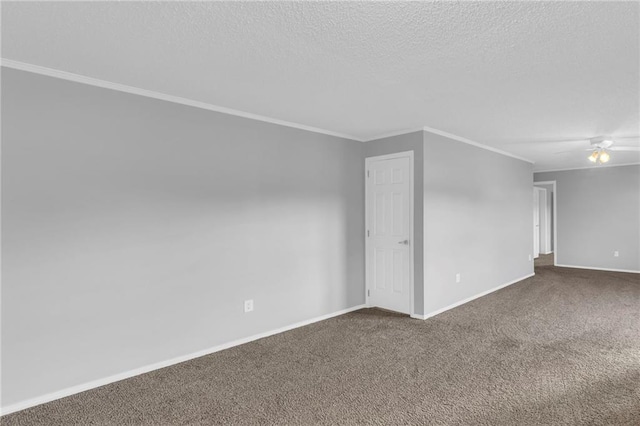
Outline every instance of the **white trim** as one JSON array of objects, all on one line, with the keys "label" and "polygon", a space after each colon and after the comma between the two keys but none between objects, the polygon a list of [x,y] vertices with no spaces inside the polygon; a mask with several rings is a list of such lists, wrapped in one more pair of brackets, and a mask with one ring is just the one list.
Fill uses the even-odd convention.
[{"label": "white trim", "polygon": [[363,140],[354,136],[278,119],[241,111],[207,103],[126,85],[54,69],[26,63],[9,59],[1,58],[0,65],[5,67],[29,72],[84,84],[166,101],[212,111],[241,117],[283,126],[362,142]]},{"label": "white trim", "polygon": [[415,319],[424,320],[427,318],[425,315],[417,314],[411,314],[410,317]]},{"label": "white trim", "polygon": [[593,166],[589,166],[570,168],[559,169],[539,170],[534,170],[534,174],[537,173],[559,172],[566,171],[578,170],[593,169],[609,168],[616,167],[622,167],[627,166],[640,165],[640,162],[634,162],[636,163],[614,164],[603,164],[605,165],[600,164]]},{"label": "white trim", "polygon": [[535,162],[528,159],[478,142],[466,138],[434,128],[424,126],[420,128],[408,129],[386,133],[364,140],[365,143],[381,139],[413,133],[420,131],[428,132],[434,134],[435,134],[483,149],[533,164]]},{"label": "white trim", "polygon": [[446,132],[436,129],[428,127],[423,127],[424,131],[442,136],[480,148],[523,161],[534,164],[535,162],[526,158],[515,155],[506,151],[501,150],[478,142],[462,137]]},{"label": "white trim", "polygon": [[544,211],[545,225],[544,229],[545,251],[543,254],[547,255],[547,254],[551,253],[551,228],[550,223],[552,216],[551,210],[551,206],[549,206],[549,199],[546,188],[541,188],[545,190],[544,191],[545,196],[544,205]]},{"label": "white trim", "polygon": [[374,137],[363,140],[363,142],[369,142],[396,136],[399,136],[424,131],[424,127],[421,127],[412,129],[407,129],[396,131],[390,132],[378,135]]},{"label": "white trim", "polygon": [[[544,238],[541,238],[540,237],[539,254],[546,255],[553,252],[549,249],[551,246],[551,240],[550,219],[552,216],[548,200],[547,192],[547,188],[541,188],[537,185],[545,185],[543,184],[538,184],[534,183],[534,188],[536,188],[540,191],[544,191],[544,227],[540,226],[539,229],[544,230]],[[544,246],[545,251],[541,251],[543,246]],[[542,223],[542,219],[538,222]],[[544,244],[542,244],[543,240],[544,239]],[[538,192],[539,197],[540,192]]]},{"label": "white trim", "polygon": [[[414,154],[414,150],[409,150],[411,151],[406,151],[393,153],[382,155],[367,157],[365,157],[365,166],[367,166],[367,160],[371,159],[372,161],[385,160],[400,158],[407,157],[411,157],[413,160]],[[413,170],[413,162],[411,165],[412,172]]]},{"label": "white trim", "polygon": [[[382,134],[365,139],[351,135],[288,121],[242,111],[172,95],[90,77],[55,69],[4,58],[0,58],[0,65],[5,67],[39,74],[70,81],[118,91],[161,100],[221,113],[312,132],[362,142],[368,142],[380,139],[412,133],[420,131],[424,131],[442,136],[500,154],[533,164],[535,162],[526,158],[444,131],[426,126],[418,128],[401,130]],[[534,170],[535,173],[562,171],[595,168],[586,166],[577,168],[542,170]],[[595,167],[614,167],[640,164],[640,163],[630,163],[615,165],[600,165]]]},{"label": "white trim", "polygon": [[558,229],[557,212],[557,183],[556,179],[551,181],[543,181],[535,182],[534,180],[534,185],[538,184],[543,185],[552,185],[553,213],[552,211],[553,219],[553,249],[550,253],[554,253],[554,266],[559,266],[557,263],[557,253],[559,253],[558,246],[558,242],[557,233]]},{"label": "white trim", "polygon": [[370,163],[376,161],[408,157],[410,160],[410,183],[409,187],[410,195],[410,230],[409,234],[411,235],[410,246],[410,308],[409,315],[413,317],[415,313],[415,279],[414,275],[415,255],[414,247],[416,239],[414,221],[414,197],[415,199],[414,186],[415,175],[414,168],[414,150],[369,157],[365,157],[365,306],[371,307],[369,295],[369,283],[370,279],[369,274],[369,238],[366,231],[370,229],[369,225],[369,215],[367,211],[369,207],[368,193],[369,179],[367,175]]},{"label": "white trim", "polygon": [[640,274],[640,270],[628,270],[624,269],[606,268],[594,267],[590,266],[570,265],[561,264],[557,264],[554,266],[560,267],[591,270],[603,271],[614,272],[633,273]]},{"label": "white trim", "polygon": [[[540,214],[541,206],[540,198],[544,197],[545,205],[546,207],[546,189],[538,187],[534,185],[533,188],[533,245],[533,255],[534,259],[538,259],[541,254],[543,254],[541,249],[543,241],[540,236],[541,232],[540,231],[542,219],[543,219]],[[536,214],[538,219],[538,223],[535,222]]]},{"label": "white trim", "polygon": [[304,326],[364,308],[364,304],[356,306],[302,321],[273,330],[261,333],[222,344],[206,349],[164,361],[159,362],[131,370],[64,389],[2,407],[1,415],[5,415],[85,391],[166,367],[187,361],[257,340]]},{"label": "white trim", "polygon": [[[480,293],[462,300],[454,303],[445,307],[421,316],[421,319],[427,319],[435,316],[444,312],[460,306],[467,303],[501,289],[526,279],[531,277],[535,275],[535,273],[532,273],[525,276],[519,278],[486,291]],[[411,316],[418,319],[418,316]]]}]

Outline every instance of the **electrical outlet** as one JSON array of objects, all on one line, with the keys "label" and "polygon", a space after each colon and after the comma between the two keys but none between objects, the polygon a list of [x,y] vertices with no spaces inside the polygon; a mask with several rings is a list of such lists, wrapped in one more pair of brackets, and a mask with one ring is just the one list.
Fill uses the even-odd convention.
[{"label": "electrical outlet", "polygon": [[533,255],[529,254],[528,259],[530,262],[532,260],[532,256]]},{"label": "electrical outlet", "polygon": [[457,273],[455,277],[456,281],[456,283],[460,283],[461,281],[461,274],[459,273]]},{"label": "electrical outlet", "polygon": [[619,251],[614,251],[614,257],[619,257]]},{"label": "electrical outlet", "polygon": [[245,313],[253,311],[254,307],[252,298],[251,300],[248,300],[244,301],[244,311]]}]

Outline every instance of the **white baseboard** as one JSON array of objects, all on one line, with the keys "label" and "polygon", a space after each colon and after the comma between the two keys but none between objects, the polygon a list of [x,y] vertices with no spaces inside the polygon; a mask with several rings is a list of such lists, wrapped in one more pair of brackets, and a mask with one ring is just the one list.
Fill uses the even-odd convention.
[{"label": "white baseboard", "polygon": [[411,314],[410,317],[416,319],[422,320],[426,319],[426,317],[425,315],[417,314]]},{"label": "white baseboard", "polygon": [[572,268],[581,269],[585,269],[603,271],[615,272],[634,273],[640,273],[640,270],[628,270],[624,269],[606,268],[594,267],[590,266],[570,265],[561,264],[557,264],[554,266],[561,267]]},{"label": "white baseboard", "polygon": [[535,275],[535,272],[506,283],[491,289],[462,300],[437,310],[424,315],[422,315],[420,319],[427,319],[467,303],[481,297],[506,287],[531,277]]},{"label": "white baseboard", "polygon": [[37,397],[15,403],[2,408],[0,411],[1,415],[5,415],[85,391],[166,367],[207,355],[223,350],[304,326],[364,308],[366,305],[360,305],[345,309],[296,323],[273,330],[261,333],[248,337],[236,340],[199,351],[164,361],[159,362],[110,376],[60,390]]}]

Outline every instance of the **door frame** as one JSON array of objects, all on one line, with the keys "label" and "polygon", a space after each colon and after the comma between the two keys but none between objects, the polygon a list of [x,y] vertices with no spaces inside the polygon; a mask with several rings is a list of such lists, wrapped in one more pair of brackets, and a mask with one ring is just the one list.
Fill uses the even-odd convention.
[{"label": "door frame", "polygon": [[552,185],[553,191],[552,197],[553,203],[553,209],[552,213],[553,217],[553,248],[552,252],[554,256],[554,266],[557,266],[558,241],[557,234],[558,230],[557,211],[557,180],[552,180],[550,181],[533,181],[534,186],[537,185]]},{"label": "door frame", "polygon": [[[533,260],[538,259],[541,253],[540,220],[541,222],[540,211],[540,194],[542,189],[534,185],[533,188],[533,253]],[[537,218],[537,225],[536,222],[536,216]]]},{"label": "door frame", "polygon": [[542,249],[540,253],[546,255],[551,254],[552,250],[550,250],[551,244],[551,237],[550,222],[549,222],[551,218],[550,209],[548,198],[548,192],[546,188],[540,188],[544,193],[544,201],[541,201],[541,205],[540,207],[544,220],[540,223],[545,225],[541,227],[541,248],[544,247],[544,252]]},{"label": "door frame", "polygon": [[414,230],[414,200],[415,196],[414,189],[414,150],[383,155],[367,157],[365,159],[365,224],[364,236],[365,240],[365,306],[371,307],[369,294],[371,277],[369,271],[371,262],[370,255],[370,244],[369,232],[370,228],[369,213],[369,197],[370,177],[369,168],[371,163],[375,161],[403,158],[409,158],[409,171],[410,213],[409,224],[410,246],[409,244],[410,254],[409,264],[410,272],[409,278],[410,284],[410,310],[409,315],[413,317],[415,313],[414,301],[415,297],[414,268],[414,245],[416,240]]},{"label": "door frame", "polygon": [[549,201],[548,203],[547,189],[534,185],[534,189],[536,192],[538,207],[538,222],[539,226],[538,233],[538,243],[539,255],[542,254],[546,255],[553,253],[550,249],[551,243],[551,233],[549,225],[550,216]]}]

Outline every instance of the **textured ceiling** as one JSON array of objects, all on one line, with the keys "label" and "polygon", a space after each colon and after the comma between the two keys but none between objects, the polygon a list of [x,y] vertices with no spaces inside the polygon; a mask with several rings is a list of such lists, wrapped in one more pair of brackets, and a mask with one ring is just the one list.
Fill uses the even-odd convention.
[{"label": "textured ceiling", "polygon": [[[588,143],[551,143],[556,140],[583,139],[602,134],[636,137],[639,133],[639,33],[640,11],[639,2],[328,2],[168,2],[164,3],[100,2],[2,2],[2,57],[328,130],[366,139],[385,133],[428,126],[535,160],[537,170],[586,166],[584,154],[553,154],[567,149],[587,147]],[[614,153],[611,164],[640,162],[640,153]]]}]

